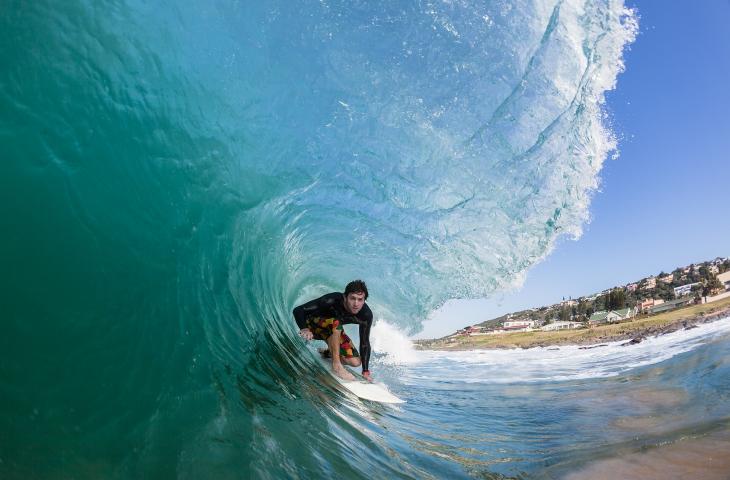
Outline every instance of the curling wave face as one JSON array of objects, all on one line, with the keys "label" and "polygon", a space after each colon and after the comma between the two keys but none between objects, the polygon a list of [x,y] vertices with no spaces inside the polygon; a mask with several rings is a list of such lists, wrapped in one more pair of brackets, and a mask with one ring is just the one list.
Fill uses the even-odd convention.
[{"label": "curling wave face", "polygon": [[[355,276],[369,280],[375,313],[406,331],[415,331],[426,314],[451,297],[480,297],[519,280],[523,272],[546,255],[559,234],[579,235],[603,160],[615,146],[600,106],[622,68],[621,52],[636,34],[634,15],[619,1],[535,1],[521,2],[299,2],[154,4],[132,1],[101,5],[91,2],[12,4],[1,12],[0,132],[5,152],[0,167],[0,214],[8,223],[1,241],[4,267],[2,345],[9,361],[2,366],[2,430],[3,472],[22,477],[37,458],[64,458],[41,467],[48,476],[67,467],[87,475],[202,474],[246,468],[271,477],[326,471],[413,474],[405,461],[382,459],[388,443],[358,436],[364,420],[342,412],[343,398],[328,396],[299,377],[319,370],[296,338],[289,311],[297,301],[341,287]],[[321,453],[330,434],[340,439],[336,452]],[[364,463],[354,461],[363,444],[373,453]],[[34,449],[26,448],[29,438],[44,438]]]}]

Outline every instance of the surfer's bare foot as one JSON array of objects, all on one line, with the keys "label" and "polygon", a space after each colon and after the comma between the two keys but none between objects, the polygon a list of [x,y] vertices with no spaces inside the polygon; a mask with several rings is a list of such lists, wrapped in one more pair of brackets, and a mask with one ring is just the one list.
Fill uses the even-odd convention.
[{"label": "surfer's bare foot", "polygon": [[337,366],[333,365],[332,369],[335,375],[336,375],[344,380],[350,381],[354,381],[355,377],[341,365]]}]

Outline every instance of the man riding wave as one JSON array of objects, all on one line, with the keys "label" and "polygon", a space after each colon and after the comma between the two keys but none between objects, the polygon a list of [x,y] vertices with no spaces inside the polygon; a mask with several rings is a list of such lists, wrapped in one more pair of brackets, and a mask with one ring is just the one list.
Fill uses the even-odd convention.
[{"label": "man riding wave", "polygon": [[[362,374],[367,380],[372,381],[371,375],[368,368],[370,353],[370,331],[373,317],[372,312],[365,301],[368,297],[368,291],[365,282],[361,280],[355,280],[347,284],[344,293],[338,292],[333,292],[298,306],[293,311],[294,318],[300,329],[300,335],[306,340],[316,339],[326,341],[332,362],[332,371],[339,377],[347,381],[355,380],[354,376],[344,368],[343,363],[352,367],[362,366]],[[344,324],[359,324],[360,352],[355,348],[350,337],[344,332]]]}]

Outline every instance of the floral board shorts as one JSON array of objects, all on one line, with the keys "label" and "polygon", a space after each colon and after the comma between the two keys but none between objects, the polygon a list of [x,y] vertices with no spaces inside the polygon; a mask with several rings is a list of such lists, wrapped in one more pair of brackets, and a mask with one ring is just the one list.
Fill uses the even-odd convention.
[{"label": "floral board shorts", "polygon": [[359,353],[353,345],[351,338],[345,332],[338,319],[332,318],[328,318],[314,317],[307,320],[307,326],[313,334],[313,339],[325,340],[331,336],[335,329],[341,331],[341,335],[340,356],[348,358],[355,357],[359,357]]}]

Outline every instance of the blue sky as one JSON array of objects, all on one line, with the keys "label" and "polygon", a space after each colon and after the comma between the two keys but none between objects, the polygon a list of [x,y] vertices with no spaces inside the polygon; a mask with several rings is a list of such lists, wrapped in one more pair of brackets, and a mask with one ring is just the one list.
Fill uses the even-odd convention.
[{"label": "blue sky", "polygon": [[625,55],[626,71],[619,76],[617,89],[607,95],[607,104],[619,142],[620,157],[606,160],[601,175],[601,188],[591,204],[591,221],[578,241],[562,239],[548,258],[529,272],[524,286],[519,291],[499,293],[491,299],[449,302],[415,338],[440,337],[466,325],[480,322],[511,311],[558,302],[564,297],[578,297],[687,264],[730,254],[730,133],[730,0],[676,1],[653,0],[627,2],[640,13],[640,34]]}]

